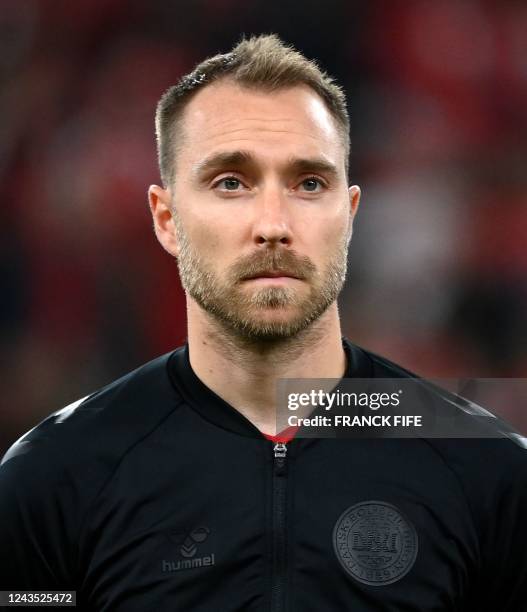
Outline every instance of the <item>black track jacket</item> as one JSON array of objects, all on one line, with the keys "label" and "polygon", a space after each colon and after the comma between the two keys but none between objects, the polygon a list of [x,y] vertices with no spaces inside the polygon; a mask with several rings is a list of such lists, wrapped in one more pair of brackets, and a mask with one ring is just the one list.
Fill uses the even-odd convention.
[{"label": "black track jacket", "polygon": [[[266,439],[249,421],[207,388],[191,370],[186,346],[151,362],[84,399],[48,417],[13,446],[5,456],[0,471],[0,590],[76,590],[79,609],[118,612],[421,612],[444,611],[483,612],[527,612],[527,450],[507,439],[294,439],[284,446]],[[402,377],[406,371],[344,340],[348,361],[347,377]]]}]

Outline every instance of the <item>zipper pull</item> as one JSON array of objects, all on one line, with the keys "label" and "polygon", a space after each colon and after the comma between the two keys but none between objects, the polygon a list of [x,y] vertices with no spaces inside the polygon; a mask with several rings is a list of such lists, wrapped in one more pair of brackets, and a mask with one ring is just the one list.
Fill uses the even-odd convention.
[{"label": "zipper pull", "polygon": [[285,471],[287,452],[287,445],[282,442],[278,442],[273,446],[274,456],[275,473],[278,477],[284,475]]},{"label": "zipper pull", "polygon": [[287,447],[285,443],[277,442],[274,446],[274,454],[275,458],[286,458],[287,452]]}]

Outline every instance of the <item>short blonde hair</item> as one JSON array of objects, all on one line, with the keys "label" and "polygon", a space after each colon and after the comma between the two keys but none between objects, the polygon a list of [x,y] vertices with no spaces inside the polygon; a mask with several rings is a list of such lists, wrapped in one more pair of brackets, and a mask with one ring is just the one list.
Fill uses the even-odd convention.
[{"label": "short blonde hair", "polygon": [[229,52],[208,58],[196,66],[192,72],[182,77],[177,84],[169,88],[162,96],[158,103],[155,118],[158,160],[162,180],[166,187],[174,181],[177,128],[184,109],[194,94],[205,86],[219,79],[226,78],[246,87],[272,91],[300,85],[306,85],[312,88],[322,99],[335,121],[341,135],[345,149],[345,163],[347,172],[350,146],[349,137],[349,119],[344,92],[329,75],[320,69],[314,61],[308,59],[291,47],[286,45],[274,34],[244,38]]}]

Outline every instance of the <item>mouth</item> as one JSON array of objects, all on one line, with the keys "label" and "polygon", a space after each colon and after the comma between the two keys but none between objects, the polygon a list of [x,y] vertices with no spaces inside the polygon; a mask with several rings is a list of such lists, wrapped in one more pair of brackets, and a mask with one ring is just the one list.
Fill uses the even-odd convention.
[{"label": "mouth", "polygon": [[297,280],[301,280],[300,277],[283,270],[271,270],[261,272],[248,276],[242,278],[242,280],[270,279],[274,279],[289,278]]}]

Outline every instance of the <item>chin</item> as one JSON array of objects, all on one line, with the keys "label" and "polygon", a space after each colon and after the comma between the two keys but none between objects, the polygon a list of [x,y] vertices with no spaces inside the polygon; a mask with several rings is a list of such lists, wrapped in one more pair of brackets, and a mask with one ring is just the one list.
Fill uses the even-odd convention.
[{"label": "chin", "polygon": [[240,327],[239,330],[249,339],[265,341],[273,341],[289,339],[295,336],[306,328],[310,323],[303,317],[299,317],[298,313],[295,315],[285,316],[284,314],[272,313],[266,312],[245,320]]},{"label": "chin", "polygon": [[294,325],[296,321],[303,318],[299,308],[295,306],[282,306],[278,307],[266,307],[254,309],[250,316],[249,320],[254,324],[283,326]]}]

